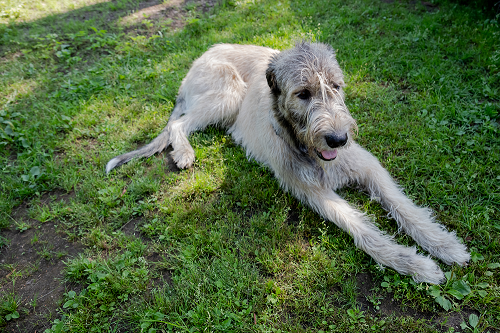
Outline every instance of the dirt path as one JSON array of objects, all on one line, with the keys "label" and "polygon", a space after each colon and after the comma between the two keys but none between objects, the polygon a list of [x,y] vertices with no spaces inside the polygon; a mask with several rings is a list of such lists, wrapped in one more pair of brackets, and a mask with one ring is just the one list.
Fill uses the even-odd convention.
[{"label": "dirt path", "polygon": [[[9,245],[0,250],[0,293],[4,299],[9,299],[9,296],[14,296],[17,301],[20,318],[7,324],[6,331],[11,332],[25,331],[30,332],[40,332],[49,327],[50,319],[56,312],[62,299],[63,293],[67,291],[68,287],[64,282],[63,270],[65,266],[64,261],[76,256],[83,251],[84,247],[80,244],[68,241],[62,233],[58,232],[57,225],[53,222],[41,223],[35,220],[29,220],[33,227],[23,232],[12,228],[1,233],[9,241]],[[22,207],[16,212],[22,214],[26,208]]]}]

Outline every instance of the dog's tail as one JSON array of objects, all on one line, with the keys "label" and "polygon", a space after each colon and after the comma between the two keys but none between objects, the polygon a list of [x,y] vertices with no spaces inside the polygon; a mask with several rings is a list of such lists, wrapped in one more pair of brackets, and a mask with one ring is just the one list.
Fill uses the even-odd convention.
[{"label": "dog's tail", "polygon": [[112,169],[128,162],[132,159],[138,157],[149,157],[156,153],[164,150],[170,143],[170,137],[168,128],[168,124],[161,133],[150,143],[134,151],[120,155],[114,158],[107,163],[106,168],[106,173],[109,173]]},{"label": "dog's tail", "polygon": [[170,144],[170,129],[169,125],[174,121],[178,119],[183,115],[185,107],[185,101],[183,97],[182,92],[180,91],[176,101],[176,104],[171,114],[167,125],[159,135],[150,143],[134,151],[120,155],[114,158],[107,163],[106,168],[106,173],[109,173],[112,169],[128,162],[132,159],[138,157],[149,157],[158,152],[160,152],[167,148]]}]

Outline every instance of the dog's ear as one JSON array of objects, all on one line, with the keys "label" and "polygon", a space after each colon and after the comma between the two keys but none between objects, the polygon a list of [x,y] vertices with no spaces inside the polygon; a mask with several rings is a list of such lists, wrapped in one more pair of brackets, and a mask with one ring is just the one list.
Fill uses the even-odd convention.
[{"label": "dog's ear", "polygon": [[276,77],[274,71],[274,70],[270,64],[268,68],[266,71],[266,77],[267,81],[272,93],[276,96],[280,94],[281,92],[277,84]]},{"label": "dog's ear", "polygon": [[334,48],[329,44],[325,44],[326,47],[329,52],[335,56],[336,54],[336,52]]}]

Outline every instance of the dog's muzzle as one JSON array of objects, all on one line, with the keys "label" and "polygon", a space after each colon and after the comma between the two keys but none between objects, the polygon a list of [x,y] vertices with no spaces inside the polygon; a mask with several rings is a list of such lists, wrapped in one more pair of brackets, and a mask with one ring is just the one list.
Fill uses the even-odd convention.
[{"label": "dog's muzzle", "polygon": [[337,148],[344,146],[347,143],[348,139],[347,133],[343,134],[345,135],[340,135],[330,134],[325,136],[325,140],[327,144],[330,148],[333,148],[333,150],[327,150],[321,151],[315,150],[319,158],[325,161],[330,161],[334,160],[337,156]]},{"label": "dog's muzzle", "polygon": [[336,148],[344,146],[347,143],[348,139],[347,133],[343,134],[345,135],[336,135],[334,134],[326,135],[325,138],[327,145],[331,148]]}]

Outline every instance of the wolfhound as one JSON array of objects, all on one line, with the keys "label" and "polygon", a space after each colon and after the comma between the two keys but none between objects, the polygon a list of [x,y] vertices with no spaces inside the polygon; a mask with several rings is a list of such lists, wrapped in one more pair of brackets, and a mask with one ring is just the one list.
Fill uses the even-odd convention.
[{"label": "wolfhound", "polygon": [[397,222],[400,229],[408,234],[424,249],[447,264],[464,265],[471,258],[465,246],[459,242],[454,232],[449,232],[435,221],[430,210],[416,206],[402,191],[375,157],[352,140],[357,127],[344,102],[344,78],[332,47],[319,43],[300,42],[293,48],[282,52],[260,46],[219,44],[214,46],[195,61],[181,85],[174,109],[164,130],[149,144],[139,149],[113,158],[106,166],[106,172],[137,157],[148,157],[172,145],[172,158],[180,169],[192,167],[195,157],[194,151],[188,140],[189,134],[210,125],[224,126],[235,141],[246,149],[247,156],[269,167],[284,189],[309,206],[323,217],[332,222],[352,236],[356,246],[366,252],[379,264],[391,267],[402,274],[411,275],[415,281],[438,284],[444,281],[444,274],[432,258],[417,253],[415,247],[407,247],[397,244],[392,237],[382,233],[365,214],[353,207],[333,191],[349,184],[356,183],[365,188],[374,199],[378,200]]}]

